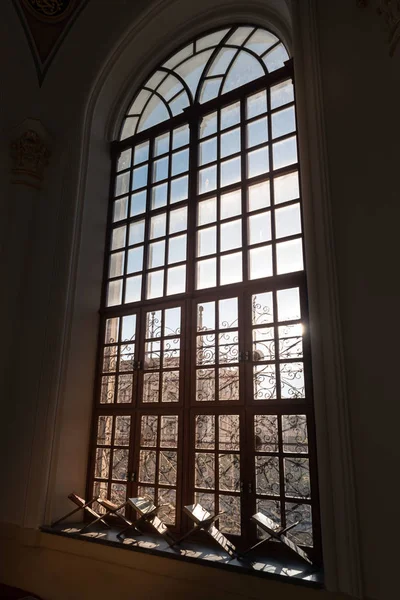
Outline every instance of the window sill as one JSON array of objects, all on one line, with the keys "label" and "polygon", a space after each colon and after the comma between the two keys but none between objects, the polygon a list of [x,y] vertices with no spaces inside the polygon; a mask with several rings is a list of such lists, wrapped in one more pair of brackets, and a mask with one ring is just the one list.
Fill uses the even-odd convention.
[{"label": "window sill", "polygon": [[245,562],[232,559],[216,546],[201,542],[191,542],[187,541],[179,547],[170,548],[162,538],[147,533],[141,536],[127,537],[120,541],[116,534],[121,530],[113,527],[107,530],[87,532],[80,535],[81,524],[68,523],[54,527],[42,526],[41,531],[45,533],[75,539],[86,542],[109,546],[135,552],[139,552],[173,560],[177,560],[237,573],[316,588],[323,588],[323,572],[317,567],[308,568],[290,557],[284,560],[252,554]]}]

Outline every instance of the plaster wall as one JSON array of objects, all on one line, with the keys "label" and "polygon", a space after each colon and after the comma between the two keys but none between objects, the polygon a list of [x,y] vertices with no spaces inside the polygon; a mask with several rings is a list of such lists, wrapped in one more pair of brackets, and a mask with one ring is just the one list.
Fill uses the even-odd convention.
[{"label": "plaster wall", "polygon": [[[4,426],[1,438],[2,476],[7,488],[0,500],[2,521],[31,529],[65,511],[65,497],[72,489],[83,490],[89,431],[109,174],[108,142],[113,136],[112,123],[124,106],[118,103],[184,36],[189,25],[194,34],[205,29],[204,14],[209,13],[213,26],[253,12],[253,22],[262,22],[262,2],[246,3],[204,0],[198,8],[186,2],[136,2],[91,0],[69,33],[39,90],[30,50],[11,0],[4,0],[0,25],[1,84],[0,128],[2,132],[0,182],[1,277],[7,283],[0,298],[3,321],[3,343],[0,349]],[[396,594],[396,548],[378,553],[382,527],[392,535],[385,548],[400,536],[388,494],[394,491],[400,451],[396,439],[396,358],[397,354],[396,309],[399,290],[393,261],[400,208],[396,201],[397,181],[395,142],[399,133],[399,56],[389,59],[383,23],[371,8],[362,10],[349,0],[316,1],[330,190],[339,287],[339,310],[342,324],[355,469],[364,590],[365,596],[385,600]],[[51,135],[52,154],[45,188],[39,193],[28,193],[9,184],[8,145],[15,127],[27,117],[39,119]],[[290,15],[287,3],[270,1],[270,17],[290,41]],[[54,568],[54,555],[37,548],[29,549],[29,560],[38,560],[38,569]],[[129,30],[134,37],[133,60],[121,59],[120,47]],[[80,569],[76,560],[70,568]],[[48,589],[44,597],[53,597]]]}]

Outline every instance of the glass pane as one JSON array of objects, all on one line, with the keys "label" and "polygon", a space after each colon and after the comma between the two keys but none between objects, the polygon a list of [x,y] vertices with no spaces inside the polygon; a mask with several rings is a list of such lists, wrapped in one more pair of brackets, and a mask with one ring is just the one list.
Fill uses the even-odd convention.
[{"label": "glass pane", "polygon": [[248,153],[247,161],[248,173],[248,177],[252,177],[263,174],[269,172],[269,151],[268,147],[265,147]]},{"label": "glass pane", "polygon": [[296,125],[294,107],[291,107],[284,110],[277,112],[272,115],[272,136],[275,138],[292,132],[296,130]]},{"label": "glass pane", "polygon": [[164,310],[164,336],[179,335],[181,330],[181,310],[179,307]]},{"label": "glass pane", "polygon": [[158,417],[154,415],[144,415],[141,419],[141,431],[140,446],[146,446],[155,447],[157,444],[157,435],[158,421]]},{"label": "glass pane", "polygon": [[143,220],[141,221],[136,221],[132,223],[131,224],[129,228],[129,245],[137,244],[143,242],[144,240],[144,229],[145,221]]},{"label": "glass pane", "polygon": [[125,246],[126,240],[126,226],[122,226],[124,227],[118,227],[114,229],[113,229],[112,233],[111,246],[111,250],[114,250],[119,249]]},{"label": "glass pane", "polygon": [[162,415],[161,418],[160,441],[160,447],[165,448],[176,448],[178,445],[178,415]]},{"label": "glass pane", "polygon": [[118,252],[110,255],[109,274],[110,278],[118,277],[123,275],[124,265],[124,260],[125,252]]},{"label": "glass pane", "polygon": [[296,498],[309,498],[310,494],[309,460],[306,458],[284,458],[285,484],[285,495]]},{"label": "glass pane", "polygon": [[149,154],[149,142],[147,141],[143,143],[136,146],[134,150],[134,165],[136,165],[148,160]]},{"label": "glass pane", "polygon": [[155,139],[154,150],[154,156],[158,156],[167,152],[168,152],[169,148],[169,137],[170,137],[169,133],[162,134],[164,135],[159,136]]},{"label": "glass pane", "polygon": [[113,216],[113,220],[114,222],[122,220],[126,218],[127,214],[128,198],[126,197],[115,201],[114,204]]},{"label": "glass pane", "polygon": [[303,331],[303,324],[295,324],[293,325],[286,325],[278,328],[279,334],[279,355],[281,359],[290,358],[298,358],[302,357],[303,353],[302,337]]},{"label": "glass pane", "polygon": [[128,463],[128,459],[129,451],[122,449],[114,449],[113,454],[113,459],[112,478],[119,480],[127,480]]},{"label": "glass pane", "polygon": [[254,397],[255,400],[265,400],[276,399],[277,395],[275,365],[266,364],[264,365],[258,365],[253,367],[253,375]]},{"label": "glass pane", "polygon": [[222,252],[236,248],[241,247],[242,243],[242,223],[241,219],[240,219],[220,225],[220,232],[221,235],[220,240],[220,251]]},{"label": "glass pane", "polygon": [[221,451],[230,450],[240,450],[240,430],[239,415],[231,415],[219,415],[219,448]]},{"label": "glass pane", "polygon": [[216,198],[212,198],[198,203],[198,226],[203,225],[217,221],[216,220]]},{"label": "glass pane", "polygon": [[301,312],[300,303],[299,288],[292,288],[290,289],[280,290],[277,292],[278,314],[278,321],[286,321],[293,320],[301,318]]},{"label": "glass pane", "polygon": [[300,193],[299,190],[299,181],[298,172],[294,172],[284,176],[280,177],[274,179],[274,186],[275,196],[274,203],[277,204],[292,200],[299,198]]},{"label": "glass pane", "polygon": [[181,151],[173,153],[172,156],[172,176],[180,174],[185,172],[188,170],[189,156],[189,151],[190,150],[186,149]]},{"label": "glass pane", "polygon": [[198,233],[197,255],[201,257],[207,255],[216,253],[216,234],[217,228],[215,226],[199,230]]},{"label": "glass pane", "polygon": [[292,137],[283,141],[273,144],[273,163],[274,169],[282,168],[289,165],[297,162],[297,150],[296,137]]},{"label": "glass pane", "polygon": [[[256,499],[257,512],[261,512],[275,523],[275,528],[279,528],[281,525],[281,513],[280,502],[275,500],[271,500],[260,498]],[[261,528],[257,528],[257,535],[258,539],[264,539],[268,537],[268,535]]]},{"label": "glass pane", "polygon": [[229,218],[241,214],[242,208],[241,192],[242,191],[239,190],[226,194],[221,195],[220,206],[220,218],[223,219]]},{"label": "glass pane", "polygon": [[142,276],[127,277],[126,281],[125,298],[125,303],[135,302],[141,300],[141,294]]},{"label": "glass pane", "polygon": [[275,211],[275,217],[276,237],[279,238],[293,235],[301,233],[301,223],[300,204],[297,204],[282,208]]},{"label": "glass pane", "polygon": [[280,484],[279,461],[278,457],[266,456],[255,456],[255,463],[256,485],[256,494],[263,494],[275,496],[279,496],[280,490]]},{"label": "glass pane", "polygon": [[147,184],[147,178],[148,168],[147,163],[146,165],[133,169],[132,188],[132,190],[136,190],[140,188],[145,187]]},{"label": "glass pane", "polygon": [[169,184],[165,183],[160,185],[152,187],[152,196],[151,209],[156,209],[166,205],[167,203],[167,195],[168,185]]},{"label": "glass pane", "polygon": [[262,325],[272,323],[274,319],[273,300],[272,292],[267,292],[252,296],[252,325]]},{"label": "glass pane", "polygon": [[146,207],[146,190],[131,195],[131,201],[130,216],[135,216],[141,214],[145,211]]},{"label": "glass pane", "polygon": [[130,173],[128,172],[117,176],[116,181],[115,192],[115,196],[119,196],[128,193],[129,189],[129,187]]},{"label": "glass pane", "polygon": [[291,362],[293,363],[281,363],[280,366],[281,390],[281,397],[286,399],[301,398],[305,398],[304,377],[304,366],[302,362],[297,363]]},{"label": "glass pane", "polygon": [[117,350],[117,346],[112,346],[104,348],[103,365],[103,372],[109,372],[116,371]]},{"label": "glass pane", "polygon": [[176,490],[172,489],[166,489],[158,488],[158,502],[161,506],[158,512],[159,518],[167,525],[175,525],[176,501]]},{"label": "glass pane", "polygon": [[161,451],[159,458],[159,472],[158,483],[164,485],[176,485],[177,475],[177,453],[173,451]]},{"label": "glass pane", "polygon": [[170,202],[175,203],[187,199],[188,195],[188,178],[189,177],[185,176],[180,178],[172,180],[170,184]]},{"label": "glass pane", "polygon": [[312,528],[312,513],[311,506],[307,504],[303,504],[285,503],[286,515],[286,522],[288,527],[297,523],[299,523],[287,533],[288,537],[297,544],[304,546],[313,547]]},{"label": "glass pane", "polygon": [[242,281],[242,252],[238,252],[220,257],[220,267],[221,271],[220,278],[220,284],[225,285]]},{"label": "glass pane", "polygon": [[124,120],[124,122],[120,137],[121,141],[135,134],[136,130],[136,126],[138,122],[138,117],[133,117],[129,118],[129,117]]},{"label": "glass pane", "polygon": [[197,319],[197,331],[214,330],[215,328],[215,302],[206,302],[198,305]]},{"label": "glass pane", "polygon": [[137,95],[134,102],[133,103],[129,110],[128,114],[139,114],[143,111],[144,106],[151,95],[151,92],[147,90],[143,89]]},{"label": "glass pane", "polygon": [[240,101],[230,105],[226,107],[221,110],[221,131],[236,124],[240,123]]},{"label": "glass pane", "polygon": [[268,120],[266,116],[262,118],[254,121],[247,125],[247,147],[249,148],[263,143],[268,140]]},{"label": "glass pane", "polygon": [[152,239],[165,236],[166,232],[166,213],[162,213],[151,218],[150,223],[150,239]]},{"label": "glass pane", "polygon": [[121,304],[122,296],[122,280],[111,281],[108,285],[107,300],[107,306],[113,306]]},{"label": "glass pane", "polygon": [[168,269],[167,276],[167,295],[171,295],[185,292],[186,286],[186,266],[180,266]]},{"label": "glass pane", "polygon": [[240,485],[240,460],[238,454],[219,454],[219,489],[222,491],[239,491]]},{"label": "glass pane", "polygon": [[169,234],[177,233],[186,229],[187,227],[187,207],[177,209],[170,212]]},{"label": "glass pane", "polygon": [[172,149],[176,149],[189,143],[189,125],[185,125],[179,128],[178,128],[173,131],[173,136]]},{"label": "glass pane", "polygon": [[224,85],[222,93],[225,93],[231,90],[239,87],[255,79],[264,75],[264,70],[261,66],[258,60],[246,52],[241,51],[235,60],[233,65],[230,69]]},{"label": "glass pane", "polygon": [[144,373],[143,378],[143,403],[157,403],[159,400],[159,372],[153,373]]},{"label": "glass pane", "polygon": [[199,193],[201,194],[216,189],[216,165],[208,168],[200,170],[199,173]]},{"label": "glass pane", "polygon": [[106,324],[105,339],[105,344],[112,343],[118,340],[119,326],[119,318],[110,318],[112,319],[107,319]]},{"label": "glass pane", "polygon": [[294,92],[292,80],[288,80],[271,87],[271,108],[273,109],[283,105],[294,101]]},{"label": "glass pane", "polygon": [[217,45],[219,43],[229,30],[230,29],[225,29],[212,33],[200,38],[196,43],[196,49],[198,53],[202,49]]},{"label": "glass pane", "polygon": [[215,489],[215,458],[213,454],[203,453],[195,453],[195,487],[199,488],[208,489]]},{"label": "glass pane", "polygon": [[211,68],[208,75],[212,76],[219,75],[224,75],[229,66],[233,59],[236,53],[236,49],[223,47],[218,53],[212,63]]},{"label": "glass pane", "polygon": [[239,157],[220,163],[220,170],[221,186],[226,186],[241,181],[241,161],[240,157]]},{"label": "glass pane", "polygon": [[126,169],[130,167],[131,165],[131,161],[132,151],[129,147],[129,149],[122,151],[118,159],[117,167],[117,171],[121,171]]},{"label": "glass pane", "polygon": [[257,248],[250,250],[249,255],[249,279],[255,279],[272,276],[273,272],[272,267],[272,250],[271,246],[264,246],[266,247]]},{"label": "glass pane", "polygon": [[156,452],[153,450],[140,450],[139,473],[139,481],[145,483],[155,483],[156,465]]},{"label": "glass pane", "polygon": [[[220,401],[235,401],[239,400],[239,371],[238,367],[232,366],[234,367],[226,367],[218,369],[218,397]],[[238,359],[238,355],[235,358],[236,362]]]},{"label": "glass pane", "polygon": [[98,419],[97,442],[98,445],[111,445],[112,430],[113,424],[113,416],[99,416]]},{"label": "glass pane", "polygon": [[95,477],[104,479],[108,479],[109,475],[110,463],[110,448],[97,448],[96,450],[95,473]]},{"label": "glass pane", "polygon": [[197,266],[197,282],[196,289],[206,289],[211,287],[215,287],[216,283],[216,259],[214,258],[212,259],[198,261]]},{"label": "glass pane", "polygon": [[201,122],[200,129],[200,138],[203,138],[217,132],[217,113],[215,112],[208,115],[204,116]]},{"label": "glass pane", "polygon": [[155,182],[159,181],[168,177],[168,167],[169,161],[168,157],[165,157],[158,160],[154,161],[153,168],[153,183],[155,180]]},{"label": "glass pane", "polygon": [[263,57],[263,61],[265,64],[269,73],[270,73],[280,68],[284,67],[284,62],[288,60],[288,55],[286,50],[283,45],[284,44],[280,44],[274,48]]},{"label": "glass pane", "polygon": [[215,445],[215,415],[196,415],[195,438],[195,447],[198,449],[214,449]]},{"label": "glass pane", "polygon": [[[117,403],[132,403],[133,381],[133,374],[121,374],[118,378]],[[132,361],[129,361],[129,368],[132,368]],[[123,362],[120,366],[121,370],[123,366]]]},{"label": "glass pane", "polygon": [[196,372],[196,401],[204,402],[205,401],[215,401],[215,373],[214,369],[198,369]]},{"label": "glass pane", "polygon": [[223,329],[237,327],[238,323],[238,302],[237,298],[229,298],[227,299],[219,300],[218,304],[219,314],[219,329]]},{"label": "glass pane", "polygon": [[106,376],[102,377],[100,403],[103,404],[114,403],[115,381],[115,376]]},{"label": "glass pane", "polygon": [[276,415],[254,415],[254,434],[255,450],[258,452],[278,452],[278,421]]},{"label": "glass pane", "polygon": [[294,240],[277,244],[276,248],[277,254],[277,273],[280,274],[303,270],[304,266],[303,264],[302,241],[301,239]]},{"label": "glass pane", "polygon": [[249,217],[248,222],[249,232],[248,230],[249,240],[249,244],[255,244],[263,242],[271,241],[271,216],[270,211],[266,211]]},{"label": "glass pane", "polygon": [[271,206],[270,205],[270,181],[266,181],[252,186],[249,186],[248,191],[248,210],[252,211]]},{"label": "glass pane", "polygon": [[128,259],[127,272],[128,274],[136,272],[142,271],[143,265],[143,246],[139,246],[128,251]]},{"label": "glass pane", "polygon": [[275,359],[275,351],[274,332],[273,328],[267,327],[269,328],[255,329],[253,331],[253,349],[252,358],[253,362],[256,362]]},{"label": "glass pane", "polygon": [[221,141],[220,139],[221,147],[220,154],[221,158],[240,152],[240,128],[235,129],[230,131],[226,133],[221,135]]},{"label": "glass pane", "polygon": [[203,84],[202,89],[200,96],[200,103],[204,103],[218,96],[220,89],[222,78],[217,78],[213,79],[205,80]]},{"label": "glass pane", "polygon": [[165,261],[165,241],[162,241],[149,244],[149,251],[148,268],[153,268],[163,266]]},{"label": "glass pane", "polygon": [[248,119],[259,115],[267,112],[267,98],[266,91],[264,90],[247,98],[247,102],[246,115]]},{"label": "glass pane", "polygon": [[154,298],[161,297],[163,294],[164,270],[148,273],[147,280],[147,298]]},{"label": "glass pane", "polygon": [[282,415],[282,428],[283,448],[284,452],[301,453],[308,453],[307,419],[305,415]]},{"label": "glass pane", "polygon": [[146,338],[157,338],[161,337],[161,311],[152,311],[147,313],[146,324]]},{"label": "glass pane", "polygon": [[199,161],[199,165],[204,165],[208,163],[213,162],[217,159],[217,139],[218,138],[214,137],[200,144]]},{"label": "glass pane", "polygon": [[168,257],[168,263],[171,264],[187,260],[186,259],[186,235],[179,236],[170,238],[169,242]]}]

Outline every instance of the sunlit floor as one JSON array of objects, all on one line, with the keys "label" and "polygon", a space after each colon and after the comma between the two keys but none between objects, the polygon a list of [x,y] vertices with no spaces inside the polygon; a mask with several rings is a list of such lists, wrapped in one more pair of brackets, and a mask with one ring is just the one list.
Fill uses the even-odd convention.
[{"label": "sunlit floor", "polygon": [[181,545],[170,548],[165,540],[160,536],[150,533],[139,535],[130,534],[121,539],[116,536],[120,529],[112,527],[108,529],[95,528],[81,533],[82,523],[74,524],[66,523],[53,527],[42,526],[42,531],[52,534],[66,536],[91,542],[105,544],[120,548],[160,555],[167,558],[187,561],[261,576],[284,578],[315,587],[321,587],[323,583],[323,575],[320,569],[308,566],[288,557],[283,565],[282,560],[258,555],[254,552],[250,553],[242,560],[233,559],[226,553],[210,540],[209,544],[197,541],[185,540]]}]

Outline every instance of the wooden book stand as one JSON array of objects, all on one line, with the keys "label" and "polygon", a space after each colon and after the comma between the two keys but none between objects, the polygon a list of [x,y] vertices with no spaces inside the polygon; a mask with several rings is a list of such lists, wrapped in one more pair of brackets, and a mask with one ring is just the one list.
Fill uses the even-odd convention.
[{"label": "wooden book stand", "polygon": [[285,535],[289,530],[299,524],[299,522],[297,522],[284,529],[280,529],[278,525],[271,519],[259,511],[251,517],[251,520],[266,533],[268,534],[268,538],[263,539],[255,544],[242,554],[246,554],[262,544],[271,540],[271,539],[275,539],[282,543],[294,554],[308,564],[311,565],[312,563],[307,554],[294,542]]},{"label": "wooden book stand", "polygon": [[152,527],[155,531],[165,539],[170,546],[174,544],[175,540],[165,523],[159,518],[157,514],[161,507],[162,506],[155,506],[152,500],[142,497],[138,497],[134,498],[129,498],[126,504],[131,506],[139,515],[139,518],[134,521],[119,533],[116,537],[121,537],[130,529],[134,529],[138,530],[138,526],[142,523],[146,523]]},{"label": "wooden book stand", "polygon": [[208,534],[231,558],[238,558],[236,548],[214,524],[214,523],[223,513],[213,516],[199,504],[196,504],[184,506],[183,510],[191,519],[195,524],[193,528],[173,544],[171,545],[179,544],[197,531],[202,530]]},{"label": "wooden book stand", "polygon": [[[97,501],[98,503],[98,498],[94,498],[87,502],[86,500],[80,497],[76,493],[72,493],[67,497],[78,507],[73,510],[62,517],[56,521],[52,523],[52,527],[60,523],[77,512],[81,510],[90,515],[94,520],[88,525],[91,525],[95,520],[96,522],[100,521],[104,526],[109,527],[109,525],[105,522],[103,517],[97,513],[91,508],[93,503]],[[82,529],[86,529],[87,525]]]}]

